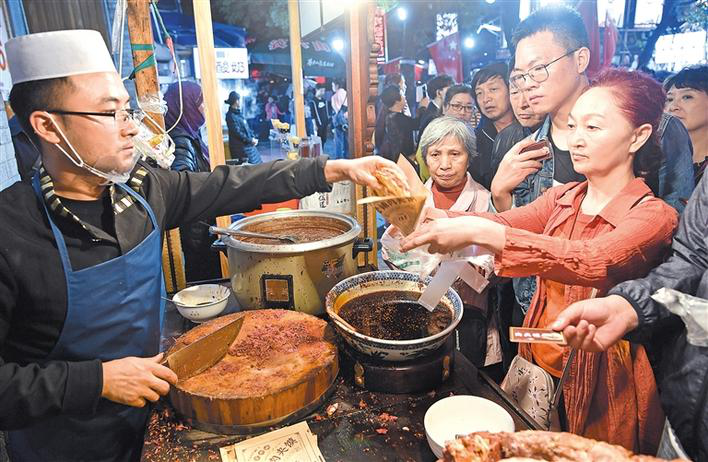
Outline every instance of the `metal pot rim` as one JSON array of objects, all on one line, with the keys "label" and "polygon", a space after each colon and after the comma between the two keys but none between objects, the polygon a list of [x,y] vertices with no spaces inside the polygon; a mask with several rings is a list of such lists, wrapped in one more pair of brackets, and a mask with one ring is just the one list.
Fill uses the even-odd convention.
[{"label": "metal pot rim", "polygon": [[242,219],[230,225],[229,229],[239,230],[245,226],[284,217],[319,217],[335,219],[345,223],[350,226],[349,230],[338,236],[318,241],[299,244],[278,244],[274,245],[250,243],[239,240],[229,236],[222,237],[222,241],[226,244],[228,248],[248,252],[270,254],[294,254],[318,250],[348,244],[354,241],[361,232],[361,227],[355,219],[345,214],[320,210],[292,210],[290,211],[279,211],[260,214]]},{"label": "metal pot rim", "polygon": [[[376,345],[380,348],[385,349],[394,350],[398,347],[414,346],[418,345],[422,347],[429,343],[446,337],[451,334],[460,322],[463,314],[463,307],[461,299],[455,290],[451,286],[446,292],[445,296],[450,302],[452,306],[452,319],[450,325],[440,332],[433,335],[416,339],[406,340],[389,340],[368,336],[350,328],[340,322],[336,316],[332,316],[334,309],[334,302],[339,295],[333,296],[335,290],[339,290],[355,279],[375,273],[383,275],[415,275],[415,273],[395,270],[381,270],[364,273],[359,273],[342,280],[333,287],[326,296],[325,303],[325,310],[336,327],[353,336]],[[431,275],[424,278],[418,276],[419,280],[427,285],[432,279]],[[456,313],[454,307],[456,303],[460,308],[459,313]]]}]

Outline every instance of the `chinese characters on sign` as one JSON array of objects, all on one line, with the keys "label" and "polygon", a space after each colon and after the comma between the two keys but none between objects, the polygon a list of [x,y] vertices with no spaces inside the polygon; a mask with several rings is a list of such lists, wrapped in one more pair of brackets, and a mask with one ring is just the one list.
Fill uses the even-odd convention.
[{"label": "chinese characters on sign", "polygon": [[380,64],[387,62],[386,37],[386,18],[384,8],[377,7],[374,19],[374,42],[380,45],[377,61]]},{"label": "chinese characters on sign", "polygon": [[[246,48],[215,48],[216,62],[216,77],[219,79],[245,79],[249,78],[248,63],[248,54]],[[194,54],[195,74],[197,78],[201,78],[200,71],[198,53],[198,48],[193,49]]]}]

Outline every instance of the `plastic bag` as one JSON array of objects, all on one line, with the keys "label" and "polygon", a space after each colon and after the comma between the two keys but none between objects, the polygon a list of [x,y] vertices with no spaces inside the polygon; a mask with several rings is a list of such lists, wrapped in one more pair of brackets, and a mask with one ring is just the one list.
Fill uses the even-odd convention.
[{"label": "plastic bag", "polygon": [[652,299],[663,305],[671,312],[681,317],[687,329],[687,342],[695,346],[704,347],[708,346],[708,300],[682,293],[673,289],[661,288],[652,295]]},{"label": "plastic bag", "polygon": [[174,152],[175,148],[174,142],[170,136],[165,133],[155,134],[145,123],[138,123],[138,134],[133,139],[135,147],[144,157],[148,157],[154,159],[160,167],[167,169],[171,166],[175,158]]}]

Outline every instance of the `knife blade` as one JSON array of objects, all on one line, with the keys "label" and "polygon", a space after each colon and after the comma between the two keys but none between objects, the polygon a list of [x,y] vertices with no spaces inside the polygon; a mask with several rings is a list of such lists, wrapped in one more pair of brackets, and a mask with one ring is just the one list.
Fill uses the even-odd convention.
[{"label": "knife blade", "polygon": [[237,319],[198,340],[171,354],[161,361],[161,364],[166,365],[177,375],[180,381],[190,378],[202,372],[220,361],[226,354],[230,345],[236,338],[241,329],[245,316],[242,316]]}]

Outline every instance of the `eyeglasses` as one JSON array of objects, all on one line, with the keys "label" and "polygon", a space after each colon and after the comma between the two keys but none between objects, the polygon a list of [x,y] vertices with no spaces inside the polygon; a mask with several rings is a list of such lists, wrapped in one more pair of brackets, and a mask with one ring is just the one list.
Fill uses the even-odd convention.
[{"label": "eyeglasses", "polygon": [[47,110],[47,112],[56,114],[67,115],[88,116],[111,117],[118,124],[125,124],[131,121],[136,122],[140,122],[146,115],[144,111],[140,109],[121,109],[116,111],[98,112],[74,111],[70,111],[54,109],[55,110]]},{"label": "eyeglasses", "polygon": [[466,112],[470,113],[474,111],[474,106],[470,105],[464,105],[455,103],[453,104],[449,104],[449,107],[458,112]]},{"label": "eyeglasses", "polygon": [[548,66],[574,53],[579,49],[574,49],[559,57],[549,62],[550,63],[534,66],[525,73],[520,74],[510,77],[510,83],[521,89],[525,86],[527,75],[533,82],[540,83],[548,79],[549,75]]}]

